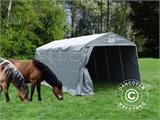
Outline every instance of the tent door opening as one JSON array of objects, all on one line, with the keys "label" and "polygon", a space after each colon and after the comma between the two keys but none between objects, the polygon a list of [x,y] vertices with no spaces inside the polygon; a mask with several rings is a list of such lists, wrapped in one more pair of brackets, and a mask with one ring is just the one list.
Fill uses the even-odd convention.
[{"label": "tent door opening", "polygon": [[134,46],[99,46],[93,48],[89,61],[87,65],[88,70],[93,82],[96,81],[112,81],[121,82],[128,79],[133,79],[140,80],[139,72],[138,63],[136,55],[136,51]]}]

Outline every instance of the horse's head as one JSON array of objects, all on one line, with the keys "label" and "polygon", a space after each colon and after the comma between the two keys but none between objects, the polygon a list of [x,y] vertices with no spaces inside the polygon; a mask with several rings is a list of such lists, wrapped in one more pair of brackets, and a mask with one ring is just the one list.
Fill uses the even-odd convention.
[{"label": "horse's head", "polygon": [[58,100],[63,100],[63,95],[62,86],[62,82],[59,81],[59,83],[53,86],[52,85],[54,95],[56,96]]},{"label": "horse's head", "polygon": [[27,85],[26,86],[22,86],[24,87],[20,89],[22,90],[19,91],[19,96],[22,101],[28,101],[29,99],[28,95],[29,93],[29,89]]}]

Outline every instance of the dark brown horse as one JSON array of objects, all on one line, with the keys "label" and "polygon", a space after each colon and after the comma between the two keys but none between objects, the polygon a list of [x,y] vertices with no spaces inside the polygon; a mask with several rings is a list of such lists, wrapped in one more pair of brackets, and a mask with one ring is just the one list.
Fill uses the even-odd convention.
[{"label": "dark brown horse", "polygon": [[35,86],[37,87],[38,96],[38,100],[41,101],[41,83],[44,79],[52,88],[52,90],[54,94],[57,98],[57,99],[62,100],[63,100],[62,83],[63,82],[59,81],[55,74],[50,70],[48,66],[47,66],[41,62],[37,60],[20,61],[18,60],[10,60],[21,72],[28,84],[29,83],[31,82],[31,88],[30,101],[32,101],[32,97],[34,92]]},{"label": "dark brown horse", "polygon": [[3,91],[5,95],[6,99],[6,102],[9,102],[10,100],[8,92],[9,86],[10,86],[10,82],[12,82],[17,89],[18,91],[18,95],[22,101],[28,101],[28,96],[29,90],[24,78],[18,69],[9,61],[3,58],[0,58],[0,94]]}]

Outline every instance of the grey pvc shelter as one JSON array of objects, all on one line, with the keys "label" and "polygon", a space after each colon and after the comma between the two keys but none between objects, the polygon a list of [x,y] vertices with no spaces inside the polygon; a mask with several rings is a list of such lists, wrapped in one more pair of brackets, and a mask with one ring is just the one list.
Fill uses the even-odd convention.
[{"label": "grey pvc shelter", "polygon": [[60,40],[51,42],[36,49],[35,58],[39,60],[48,66],[56,75],[63,83],[63,90],[73,95],[94,95],[93,85],[93,81],[99,81],[97,82],[108,81],[117,81],[121,82],[125,80],[132,79],[140,80],[140,76],[139,72],[137,52],[136,49],[136,45],[130,41],[114,33],[109,32],[107,33],[97,34],[67,39]]}]

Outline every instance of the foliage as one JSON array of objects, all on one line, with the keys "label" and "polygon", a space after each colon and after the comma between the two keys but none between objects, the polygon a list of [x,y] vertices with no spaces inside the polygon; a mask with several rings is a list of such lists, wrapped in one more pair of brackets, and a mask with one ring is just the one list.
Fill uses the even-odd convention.
[{"label": "foliage", "polygon": [[124,36],[129,37],[128,35],[129,27],[130,29],[130,24],[127,19],[131,9],[130,8],[129,4],[126,2],[109,2],[109,3],[105,0],[94,0],[96,1],[90,0],[67,0],[66,5],[67,3],[67,7],[71,13],[71,20],[72,32],[71,36],[73,37],[75,36],[79,36],[97,33],[99,33],[111,31]]},{"label": "foliage", "polygon": [[158,56],[159,45],[158,47],[159,34],[158,29],[159,23],[158,18],[159,20],[159,12],[158,10],[159,6],[159,2],[154,1],[138,2],[139,1],[133,2],[134,1],[127,2],[117,1],[97,0],[66,0],[66,9],[68,9],[69,13],[71,28],[72,28],[71,37],[86,35],[111,31],[121,35],[136,43],[138,48],[138,51],[147,53],[150,56]]},{"label": "foliage", "polygon": [[132,10],[132,14],[131,12],[130,17],[131,21],[132,19],[133,25],[132,29],[134,30],[135,34],[136,37],[140,37],[143,38],[143,51],[155,57],[158,57],[159,51],[159,17],[159,2],[157,1],[151,1],[147,2],[147,1],[145,2],[130,2],[130,3]]},{"label": "foliage", "polygon": [[95,92],[95,96],[72,96],[66,93],[65,93],[63,101],[58,101],[53,94],[51,88],[42,86],[42,100],[40,103],[37,99],[37,93],[36,91],[32,102],[21,103],[18,97],[17,98],[17,93],[16,89],[12,86],[10,87],[9,94],[11,99],[10,103],[5,103],[5,98],[3,94],[0,97],[0,119],[3,120],[55,120],[53,119],[60,120],[72,120],[70,119],[81,120],[89,119],[93,120],[98,119],[107,120],[105,119],[114,120],[159,120],[160,118],[159,111],[160,113],[159,96],[160,86],[159,88],[160,80],[159,71],[157,66],[160,66],[160,60],[156,59],[140,59],[140,66],[142,83],[144,84],[147,89],[148,93],[148,100],[146,106],[142,110],[134,112],[128,112],[121,110],[117,108],[117,102],[115,96],[117,86],[106,82],[104,83],[100,83],[94,84]]},{"label": "foliage", "polygon": [[[59,4],[52,0],[44,1],[32,0],[24,1],[15,1],[10,0],[6,1],[1,1],[2,6],[1,11],[2,16],[1,25],[1,31],[0,29],[1,35],[0,45],[1,56],[8,57],[19,56],[23,56],[24,54],[27,56],[33,57],[36,47],[57,39],[61,39],[65,37],[65,33],[67,32],[68,28],[66,22],[66,15],[64,11],[63,6]],[[10,2],[12,2],[10,11],[8,10]]]},{"label": "foliage", "polygon": [[36,48],[47,43],[55,40],[62,39],[68,37],[73,37],[86,35],[105,32],[111,31],[121,35],[136,43],[138,48],[138,51],[143,53],[144,52],[152,56],[158,56],[158,52],[159,48],[158,44],[159,36],[158,28],[159,24],[159,10],[158,12],[159,6],[158,1],[150,1],[142,2],[134,1],[126,2],[128,1],[104,0],[39,0],[17,0],[1,0],[1,8],[0,10],[1,14],[0,25],[1,23],[0,32],[0,56],[7,57],[16,57],[21,58],[21,56],[25,58],[33,58],[34,53]]}]

